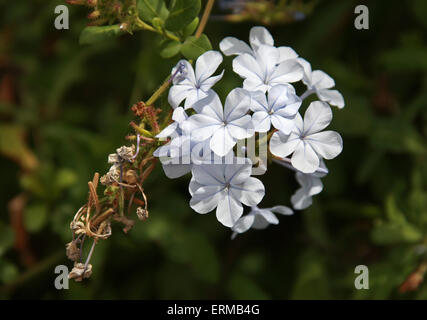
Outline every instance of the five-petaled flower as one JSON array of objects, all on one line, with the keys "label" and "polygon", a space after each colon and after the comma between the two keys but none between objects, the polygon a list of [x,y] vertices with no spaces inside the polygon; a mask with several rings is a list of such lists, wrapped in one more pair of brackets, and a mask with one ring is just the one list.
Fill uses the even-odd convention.
[{"label": "five-petaled flower", "polygon": [[248,214],[243,216],[233,225],[232,230],[232,240],[240,233],[244,233],[251,228],[256,229],[263,229],[267,228],[270,223],[275,225],[279,224],[279,220],[274,213],[285,215],[293,215],[293,210],[285,206],[277,206],[270,208],[260,208],[256,206],[253,206]]},{"label": "five-petaled flower", "polygon": [[190,183],[189,190],[192,197],[189,205],[197,212],[203,214],[209,212],[216,208],[216,216],[219,222],[228,227],[232,227],[243,213],[243,208],[242,204],[249,206],[255,206],[261,201],[265,194],[265,190],[264,186],[260,180],[251,176],[252,164],[249,159],[244,159],[244,163],[240,163],[235,159],[237,163],[233,164],[212,164],[194,165],[192,169],[193,178]]},{"label": "five-petaled flower", "polygon": [[318,97],[321,101],[327,102],[332,105],[342,108],[345,106],[344,99],[340,92],[336,90],[330,89],[335,86],[335,82],[329,75],[324,72],[320,70],[316,70],[312,71],[311,66],[309,62],[302,58],[298,58],[298,62],[303,66],[304,70],[304,75],[302,79],[303,83],[307,86],[307,94],[316,93]]},{"label": "five-petaled flower", "polygon": [[291,160],[292,165],[297,169],[304,173],[314,173],[319,167],[321,158],[327,159],[331,159],[335,157],[342,151],[343,145],[341,136],[335,131],[321,131],[329,125],[332,119],[332,111],[328,104],[320,101],[315,101],[310,104],[304,116],[304,121],[298,113],[295,119],[295,127],[289,135],[284,135],[279,131],[274,133],[270,141],[270,150],[273,155],[283,158],[293,153]]},{"label": "five-petaled flower", "polygon": [[291,85],[287,84],[288,85],[278,85],[271,88],[268,92],[268,98],[263,92],[259,91],[252,94],[251,109],[254,112],[252,118],[255,131],[260,132],[267,132],[271,129],[271,124],[277,129],[286,134],[290,134],[290,133],[294,126],[294,119],[301,104],[301,99],[296,95],[295,90]]},{"label": "five-petaled flower", "polygon": [[190,127],[192,138],[201,141],[210,138],[210,147],[213,152],[219,156],[225,156],[234,146],[239,139],[244,139],[252,136],[254,132],[251,116],[247,114],[250,106],[250,97],[248,92],[240,88],[236,88],[230,92],[226,99],[224,109],[218,96],[214,93],[210,93],[209,96],[193,105],[193,109],[198,113],[191,116],[183,127]]},{"label": "five-petaled flower", "polygon": [[[222,78],[224,71],[220,74],[216,76],[212,76],[223,60],[222,55],[216,51],[207,51],[197,59],[196,63],[195,72],[191,64],[186,60],[179,61],[176,67],[172,71],[172,75],[176,75],[173,79],[173,85],[169,91],[168,101],[173,108],[178,107],[185,98],[184,108],[187,109],[192,107],[194,103],[206,97],[214,90],[210,89]],[[178,67],[182,69],[177,72]]]}]

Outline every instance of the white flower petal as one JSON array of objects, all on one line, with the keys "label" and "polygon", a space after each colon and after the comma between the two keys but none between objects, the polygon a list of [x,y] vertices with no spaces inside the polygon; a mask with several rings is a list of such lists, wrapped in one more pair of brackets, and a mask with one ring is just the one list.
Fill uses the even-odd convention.
[{"label": "white flower petal", "polygon": [[235,198],[228,193],[222,197],[219,202],[217,207],[216,214],[217,220],[223,224],[223,225],[231,228],[237,221],[243,213],[243,207],[240,202],[235,199]]},{"label": "white flower petal", "polygon": [[256,91],[254,92],[250,92],[250,109],[254,112],[260,111],[264,111],[268,112],[269,108],[266,97],[265,92],[261,91]]},{"label": "white flower petal", "polygon": [[311,66],[309,62],[302,58],[298,58],[297,60],[303,68],[304,70],[304,75],[302,79],[303,83],[310,88],[311,88],[312,84],[311,76],[312,72]]},{"label": "white flower petal", "polygon": [[246,115],[242,117],[234,120],[230,122],[226,125],[226,127],[229,133],[233,138],[238,140],[243,139],[250,137],[254,134],[254,129],[251,116],[250,115]]},{"label": "white flower petal", "polygon": [[172,70],[171,75],[174,75],[178,67],[178,66],[183,65],[184,67],[181,71],[181,73],[178,73],[173,80],[173,84],[175,85],[179,83],[180,84],[184,84],[181,82],[186,82],[186,84],[190,84],[194,85],[196,83],[195,78],[194,71],[192,66],[187,60],[181,59],[177,64]]},{"label": "white flower petal", "polygon": [[251,47],[255,50],[257,50],[259,46],[264,45],[268,45],[273,46],[274,44],[274,40],[268,30],[264,27],[258,26],[256,26],[251,28],[250,33],[249,40]]},{"label": "white flower petal", "polygon": [[197,212],[203,214],[210,212],[217,207],[218,203],[222,200],[223,195],[222,194],[223,186],[203,186],[199,188],[194,194],[190,201],[190,207]]},{"label": "white flower petal", "polygon": [[279,63],[280,62],[282,62],[286,60],[299,58],[298,57],[298,54],[290,47],[286,46],[285,46],[278,47],[278,48],[280,55]]},{"label": "white flower petal", "polygon": [[249,159],[245,159],[245,164],[229,164],[225,166],[225,181],[233,185],[239,185],[241,184],[247,179],[251,176],[252,167],[252,163]]},{"label": "white flower petal", "polygon": [[219,97],[212,89],[208,93],[207,97],[199,101],[193,105],[193,108],[197,113],[206,115],[215,119],[222,122],[224,118],[223,111],[223,107]]},{"label": "white flower petal", "polygon": [[254,206],[260,203],[265,194],[265,187],[259,179],[252,177],[247,178],[242,184],[236,185],[233,184],[230,189],[233,194],[239,201],[248,206]]},{"label": "white flower petal", "polygon": [[227,95],[224,107],[224,118],[228,123],[236,119],[243,117],[249,110],[251,99],[250,101],[250,96],[249,92],[241,88],[234,89]]},{"label": "white flower petal", "polygon": [[335,82],[329,75],[324,72],[320,70],[314,70],[312,73],[312,79],[311,77],[312,82],[312,86],[316,88],[317,89],[327,89],[331,88],[335,86]]},{"label": "white flower petal", "polygon": [[199,56],[196,62],[195,73],[196,82],[199,86],[214,73],[223,60],[222,56],[219,52],[210,50],[206,52]]},{"label": "white flower petal", "polygon": [[282,132],[287,135],[289,135],[294,128],[295,126],[295,122],[291,119],[280,116],[279,115],[273,114],[271,117],[271,121],[274,127]]},{"label": "white flower petal", "polygon": [[254,128],[256,132],[267,132],[270,130],[271,126],[271,122],[270,115],[265,111],[256,111],[252,116],[252,120]]},{"label": "white flower petal", "polygon": [[292,209],[288,207],[278,205],[280,206],[275,206],[269,209],[272,211],[272,212],[284,215],[292,215],[294,213]]},{"label": "white flower petal", "polygon": [[158,134],[157,133],[156,138],[166,138],[173,137],[176,132],[177,128],[178,128],[178,124],[177,122],[173,122],[165,128]]},{"label": "white flower petal", "polygon": [[339,154],[340,154],[343,148],[343,142],[341,136],[337,132],[333,131],[323,131],[307,136],[306,139],[317,153],[325,159],[331,159],[335,158]]},{"label": "white flower petal", "polygon": [[223,126],[216,128],[210,141],[210,146],[212,151],[217,155],[222,157],[226,155],[234,146],[236,143],[236,139],[233,138],[229,133],[227,129]]},{"label": "white flower petal", "polygon": [[178,123],[179,124],[183,123],[184,121],[188,119],[188,116],[185,111],[184,108],[180,107],[177,107],[173,112],[172,116],[172,120]]},{"label": "white flower petal", "polygon": [[186,97],[186,100],[184,105],[184,109],[186,109],[193,108],[194,106],[197,102],[202,100],[208,96],[208,93],[204,92],[203,90],[194,88],[193,90],[189,91],[189,92]]},{"label": "white flower petal", "polygon": [[162,164],[162,166],[166,176],[171,179],[179,178],[180,177],[190,172],[191,172],[191,165],[189,164]]},{"label": "white flower petal", "polygon": [[221,122],[216,119],[203,114],[195,114],[190,117],[184,124],[184,130],[189,131],[190,127],[192,129],[191,134],[191,138],[195,140],[201,141],[206,139],[212,136],[218,129],[222,127]]},{"label": "white flower petal", "polygon": [[219,185],[223,186],[225,183],[224,172],[224,165],[218,164],[207,164],[205,165],[194,165],[192,169],[193,179],[200,184],[205,186],[214,185]]},{"label": "white flower petal", "polygon": [[184,99],[185,99],[195,91],[194,87],[187,85],[175,85],[170,88],[168,96],[168,101],[169,103],[174,109],[178,107]]},{"label": "white flower petal", "polygon": [[240,55],[245,53],[249,54],[253,54],[251,49],[245,42],[238,39],[234,37],[225,37],[220,43],[220,49],[226,56],[235,55]]},{"label": "white flower petal", "polygon": [[336,106],[341,109],[345,106],[344,98],[340,92],[336,90],[318,90],[317,93],[318,97],[323,101],[330,103],[332,105]]},{"label": "white flower petal", "polygon": [[252,56],[248,54],[244,54],[235,58],[232,63],[233,67],[233,71],[243,78],[250,79],[256,83],[256,81],[264,82],[264,75],[256,59]]},{"label": "white flower petal", "polygon": [[191,196],[193,196],[195,192],[196,192],[198,188],[202,187],[203,185],[197,182],[194,178],[195,177],[192,177],[189,184],[189,192]]},{"label": "white flower petal", "polygon": [[279,222],[278,218],[270,211],[265,209],[259,209],[256,211],[257,213],[255,216],[255,220],[252,226],[252,228],[257,229],[263,229],[267,228],[270,224],[276,225],[280,223]]},{"label": "white flower petal", "polygon": [[301,65],[295,60],[290,60],[286,60],[278,65],[274,70],[270,77],[269,85],[273,86],[277,84],[285,84],[291,82],[295,82],[301,80],[303,76],[303,69]]},{"label": "white flower petal", "polygon": [[203,81],[200,85],[200,89],[205,92],[206,92],[220,80],[222,79],[224,73],[224,69],[219,75],[211,77]]},{"label": "white flower petal", "polygon": [[299,188],[291,197],[291,202],[293,206],[294,209],[298,210],[302,210],[308,208],[312,203],[312,197],[308,196],[304,191],[303,188]]},{"label": "white flower petal", "polygon": [[324,102],[319,101],[315,101],[310,104],[305,113],[304,118],[304,135],[308,135],[319,132],[325,128],[329,125],[331,121],[333,116],[332,111],[328,104]]},{"label": "white flower petal", "polygon": [[277,48],[272,46],[266,45],[260,45],[256,51],[255,55],[257,63],[263,72],[262,75],[262,79],[266,80],[267,79],[272,79],[273,77],[271,76],[276,69],[279,62],[280,54]]},{"label": "white flower petal", "polygon": [[292,165],[297,169],[304,173],[314,173],[319,166],[319,157],[309,143],[302,141],[297,147],[292,156],[291,161]]},{"label": "white flower petal", "polygon": [[253,224],[255,220],[255,215],[253,214],[248,214],[239,218],[237,222],[233,225],[232,230],[237,233],[243,233],[250,229]]},{"label": "white flower petal", "polygon": [[269,145],[271,153],[276,156],[283,158],[293,153],[300,143],[302,144],[301,140],[299,136],[293,133],[288,136],[280,132],[275,132],[272,136],[270,140],[270,145]]}]

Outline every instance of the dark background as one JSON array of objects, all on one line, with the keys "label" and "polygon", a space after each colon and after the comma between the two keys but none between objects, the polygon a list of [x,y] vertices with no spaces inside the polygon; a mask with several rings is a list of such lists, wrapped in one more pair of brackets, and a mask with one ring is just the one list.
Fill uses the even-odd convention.
[{"label": "dark background", "polygon": [[[324,191],[314,198],[313,206],[290,217],[280,217],[280,224],[262,231],[252,230],[230,241],[231,232],[216,221],[215,214],[199,215],[189,208],[188,176],[175,180],[168,180],[159,165],[144,186],[149,200],[150,217],[125,235],[117,225],[111,238],[98,244],[92,260],[93,276],[83,283],[70,282],[70,290],[57,291],[54,286],[54,267],[59,264],[72,265],[65,257],[65,244],[71,240],[69,224],[76,211],[87,199],[87,183],[96,171],[103,173],[108,169],[107,155],[125,143],[124,136],[130,132],[128,125],[133,116],[129,108],[137,101],[148,98],[166,77],[178,59],[164,59],[160,57],[157,37],[147,32],[139,32],[93,46],[79,46],[78,37],[87,22],[88,8],[70,6],[70,30],[56,30],[53,25],[55,7],[62,1],[0,1],[0,298],[80,299],[223,298],[246,299],[388,299],[427,299],[427,285],[420,282],[427,259],[427,81],[427,1],[318,1],[304,20],[268,26],[278,45],[290,45],[316,69],[324,70],[333,77],[346,102],[344,110],[335,109],[331,129],[339,131],[344,140],[344,151],[339,157],[326,163],[331,172],[324,180]],[[263,180],[267,190],[263,205],[290,204],[289,198],[298,186],[292,173],[281,167],[271,165]],[[205,31],[216,50],[221,39],[231,34],[247,42],[250,26],[261,24],[256,20],[236,24],[223,21],[223,12],[217,4]],[[225,79],[215,87],[222,98],[242,81],[231,71],[231,58],[225,58]],[[370,8],[370,30],[356,30],[354,26],[354,7],[362,2]],[[355,267],[362,264],[369,266],[370,290],[354,289]],[[160,104],[167,104],[165,94]],[[410,283],[414,290],[406,291]]]}]

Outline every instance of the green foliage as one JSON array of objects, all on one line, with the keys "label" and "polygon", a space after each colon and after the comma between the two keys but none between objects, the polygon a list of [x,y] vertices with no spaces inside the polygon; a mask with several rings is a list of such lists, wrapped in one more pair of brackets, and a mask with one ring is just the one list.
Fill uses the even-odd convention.
[{"label": "green foliage", "polygon": [[165,21],[169,14],[169,10],[167,9],[166,4],[164,0],[138,0],[138,7],[139,15],[141,19],[147,22],[152,22],[154,18],[159,18],[163,21]]},{"label": "green foliage", "polygon": [[181,52],[184,56],[185,58],[190,59],[195,59],[206,51],[211,50],[212,48],[211,44],[208,38],[205,34],[202,34],[199,39],[194,36],[191,36],[186,39],[181,48]]},{"label": "green foliage", "polygon": [[201,0],[175,0],[174,4],[166,21],[165,25],[166,29],[173,31],[178,31],[184,28],[194,20],[198,15],[201,8]]},{"label": "green foliage", "polygon": [[177,41],[172,40],[164,43],[160,52],[160,55],[164,58],[170,58],[176,55],[180,52],[182,45],[179,41]]}]

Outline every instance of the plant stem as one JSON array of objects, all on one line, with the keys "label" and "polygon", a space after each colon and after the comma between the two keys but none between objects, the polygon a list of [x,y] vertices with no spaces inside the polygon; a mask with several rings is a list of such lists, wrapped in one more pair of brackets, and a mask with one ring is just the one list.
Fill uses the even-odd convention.
[{"label": "plant stem", "polygon": [[155,91],[151,97],[147,100],[146,105],[151,105],[166,91],[170,84],[170,76],[167,77],[167,78],[161,86]]},{"label": "plant stem", "polygon": [[136,21],[136,25],[137,23],[138,30],[145,30],[149,31],[163,35],[171,40],[178,41],[180,41],[180,38],[177,36],[167,31],[161,31],[156,29],[150,25],[142,21],[141,19],[137,18]]},{"label": "plant stem", "polygon": [[207,4],[206,4],[202,18],[197,30],[195,34],[195,37],[198,38],[201,36],[209,18],[214,2],[214,0],[208,0]]}]

